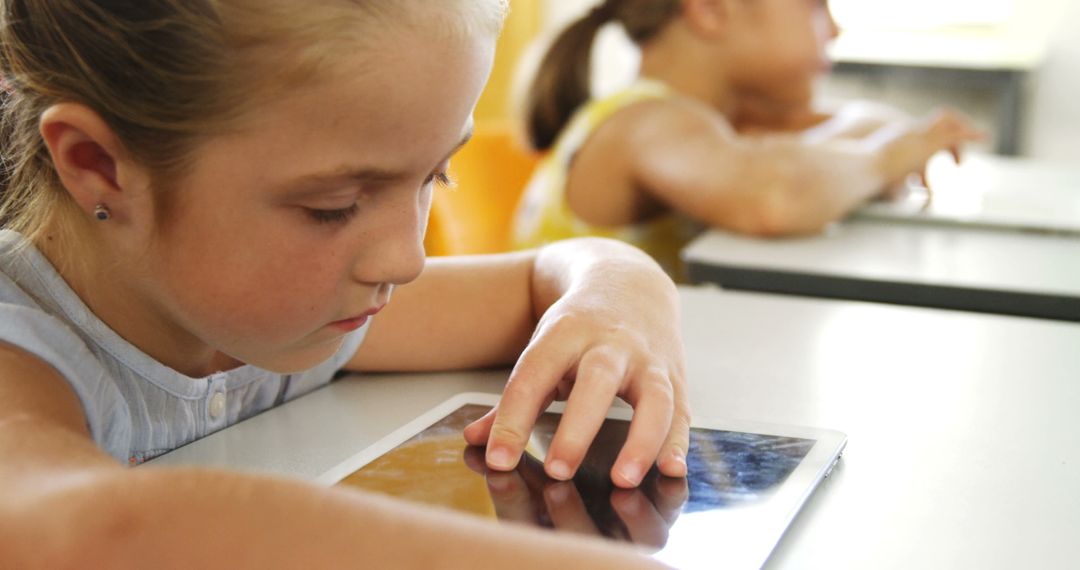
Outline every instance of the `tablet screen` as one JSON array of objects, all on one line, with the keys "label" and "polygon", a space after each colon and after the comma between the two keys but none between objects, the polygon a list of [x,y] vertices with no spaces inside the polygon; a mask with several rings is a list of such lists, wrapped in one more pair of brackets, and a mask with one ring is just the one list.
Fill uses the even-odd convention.
[{"label": "tablet screen", "polygon": [[[462,435],[463,428],[490,410],[489,406],[468,403],[342,479],[340,484],[496,519],[607,537],[637,544],[677,567],[692,567],[702,564],[703,547],[712,553],[727,548],[719,560],[736,561],[751,543],[758,546],[744,558],[760,567],[810,488],[800,490],[797,504],[778,510],[773,503],[780,489],[816,444],[814,439],[698,428],[692,428],[687,479],[662,477],[654,467],[637,490],[618,489],[610,482],[609,471],[629,429],[629,421],[607,418],[577,475],[568,483],[546,478],[542,462],[559,420],[559,414],[547,412],[539,418],[519,468],[509,473],[489,471],[484,465],[484,449],[467,446]],[[719,561],[710,554],[708,567]]]}]

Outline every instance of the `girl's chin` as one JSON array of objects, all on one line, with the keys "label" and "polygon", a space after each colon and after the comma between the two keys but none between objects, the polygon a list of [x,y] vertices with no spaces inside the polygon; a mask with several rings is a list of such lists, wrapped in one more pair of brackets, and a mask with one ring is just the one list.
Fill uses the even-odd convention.
[{"label": "girl's chin", "polygon": [[335,355],[342,345],[343,337],[339,337],[332,342],[324,343],[319,345],[297,349],[280,351],[273,354],[253,358],[246,360],[247,363],[261,369],[280,374],[291,374],[303,372],[313,368],[325,362]]}]

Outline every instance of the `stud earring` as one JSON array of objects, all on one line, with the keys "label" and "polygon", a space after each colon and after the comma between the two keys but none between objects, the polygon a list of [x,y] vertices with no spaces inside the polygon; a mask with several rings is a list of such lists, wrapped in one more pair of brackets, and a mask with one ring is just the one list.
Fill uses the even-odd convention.
[{"label": "stud earring", "polygon": [[98,203],[94,211],[94,214],[97,219],[101,221],[108,221],[111,217],[111,213],[107,206],[102,203]]}]

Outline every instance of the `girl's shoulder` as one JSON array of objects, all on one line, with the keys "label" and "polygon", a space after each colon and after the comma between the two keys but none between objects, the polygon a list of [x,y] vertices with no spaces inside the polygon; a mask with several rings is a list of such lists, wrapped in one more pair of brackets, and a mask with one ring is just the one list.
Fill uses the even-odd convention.
[{"label": "girl's shoulder", "polygon": [[648,86],[634,95],[616,94],[603,116],[603,120],[593,128],[594,140],[605,140],[606,144],[626,149],[640,146],[644,150],[674,140],[688,138],[707,138],[719,143],[734,141],[738,135],[723,114],[701,101],[663,87]]},{"label": "girl's shoulder", "polygon": [[35,360],[46,365],[64,379],[83,407],[85,423],[93,434],[108,434],[114,440],[119,433],[115,427],[127,424],[127,410],[122,404],[121,394],[108,379],[109,375],[107,369],[88,343],[51,303],[49,297],[49,276],[35,271],[35,264],[25,258],[36,254],[31,245],[19,242],[10,232],[0,231],[0,343],[14,348],[23,360]]},{"label": "girl's shoulder", "polygon": [[593,122],[603,121],[630,107],[644,106],[657,108],[678,107],[683,104],[681,95],[660,81],[645,79],[638,79],[629,85],[613,92],[595,98],[585,104],[576,116],[579,121],[583,119]]},{"label": "girl's shoulder", "polygon": [[639,79],[633,83],[617,91],[595,98],[583,106],[570,121],[557,142],[555,155],[565,158],[573,157],[586,141],[605,140],[604,146],[624,147],[655,140],[657,136],[664,137],[677,136],[688,131],[699,131],[704,128],[726,138],[735,133],[722,114],[701,102],[678,92],[661,82],[648,79]]}]

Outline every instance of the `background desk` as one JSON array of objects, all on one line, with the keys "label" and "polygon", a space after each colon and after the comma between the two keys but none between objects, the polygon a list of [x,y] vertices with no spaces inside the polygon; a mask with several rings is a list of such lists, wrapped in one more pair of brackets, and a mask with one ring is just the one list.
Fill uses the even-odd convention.
[{"label": "background desk", "polygon": [[964,310],[1076,321],[1080,321],[1080,237],[1043,235],[958,227],[943,227],[876,221],[851,220],[835,225],[820,236],[764,240],[711,231],[696,239],[683,252],[691,281],[717,283],[725,288]]},{"label": "background desk", "polygon": [[1025,112],[1030,74],[1042,64],[1047,52],[1047,37],[1032,33],[1022,34],[1010,33],[1004,30],[975,28],[967,30],[957,29],[901,31],[895,30],[845,30],[830,47],[830,55],[835,62],[835,73],[871,76],[901,72],[920,80],[950,81],[960,85],[990,89],[998,94],[998,110],[996,120],[996,152],[1006,155],[1018,155],[1022,147],[1021,136],[1025,128]]},{"label": "background desk", "polygon": [[1080,238],[1080,166],[1052,164],[1031,160],[972,153],[966,153],[961,164],[957,166],[947,153],[939,153],[927,164],[929,181],[934,190],[932,200],[928,205],[925,190],[916,189],[900,200],[871,202],[855,212],[853,216],[860,219],[901,220],[906,222],[1032,232],[1072,234]]},{"label": "background desk", "polygon": [[[843,461],[810,501],[769,562],[771,568],[1065,568],[1080,560],[1080,425],[1080,326],[1057,322],[858,303],[799,299],[685,288],[681,290],[692,402],[697,415],[827,427],[846,431],[850,441]],[[154,465],[201,464],[311,478],[358,451],[454,393],[465,391],[500,391],[506,372],[351,377],[155,460]]]}]

